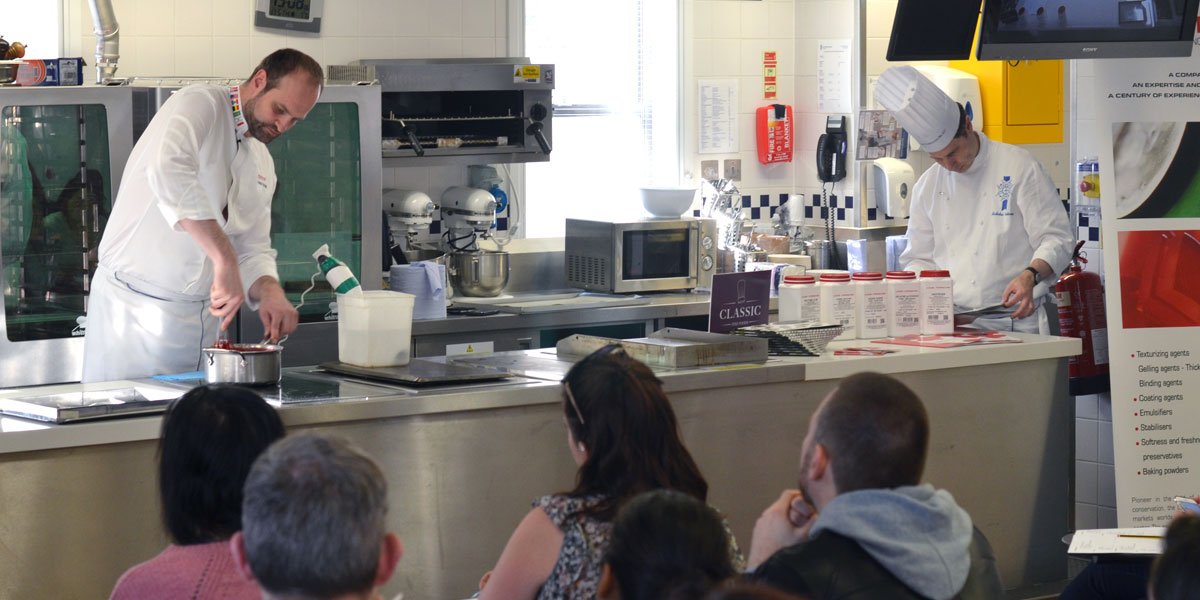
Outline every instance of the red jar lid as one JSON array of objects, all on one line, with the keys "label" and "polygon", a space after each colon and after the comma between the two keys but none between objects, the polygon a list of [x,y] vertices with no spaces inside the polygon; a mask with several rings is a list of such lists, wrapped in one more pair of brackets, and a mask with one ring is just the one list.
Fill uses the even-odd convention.
[{"label": "red jar lid", "polygon": [[886,275],[887,279],[916,279],[916,273],[912,271],[888,271]]},{"label": "red jar lid", "polygon": [[874,281],[878,281],[883,279],[883,274],[876,272],[860,272],[852,274],[852,279],[857,280]]},{"label": "red jar lid", "polygon": [[820,281],[825,282],[850,282],[850,275],[847,273],[824,273],[820,275]]},{"label": "red jar lid", "polygon": [[949,270],[922,270],[920,273],[920,277],[925,278],[947,278],[951,276]]},{"label": "red jar lid", "polygon": [[783,284],[812,284],[816,282],[816,278],[811,275],[789,275],[783,277]]}]

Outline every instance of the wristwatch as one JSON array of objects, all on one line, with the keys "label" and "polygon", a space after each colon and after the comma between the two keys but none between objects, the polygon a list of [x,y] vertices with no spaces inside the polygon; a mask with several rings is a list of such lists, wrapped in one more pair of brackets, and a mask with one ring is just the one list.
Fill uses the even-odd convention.
[{"label": "wristwatch", "polygon": [[1035,285],[1039,283],[1041,276],[1038,270],[1031,266],[1027,266],[1024,270],[1032,273],[1033,277],[1033,282]]}]

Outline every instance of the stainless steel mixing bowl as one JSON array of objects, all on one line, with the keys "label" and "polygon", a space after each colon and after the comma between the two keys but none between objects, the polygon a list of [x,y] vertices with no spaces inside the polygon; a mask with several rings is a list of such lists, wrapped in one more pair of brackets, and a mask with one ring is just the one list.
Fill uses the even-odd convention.
[{"label": "stainless steel mixing bowl", "polygon": [[507,284],[509,276],[509,256],[507,252],[499,251],[482,250],[473,252],[453,252],[448,255],[448,271],[451,284],[456,292],[464,296],[473,297],[493,297],[499,295]]}]

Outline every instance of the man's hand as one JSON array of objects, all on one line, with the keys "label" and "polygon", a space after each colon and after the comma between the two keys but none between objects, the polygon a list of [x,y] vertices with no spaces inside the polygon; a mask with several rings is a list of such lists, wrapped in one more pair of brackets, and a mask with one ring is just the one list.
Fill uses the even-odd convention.
[{"label": "man's hand", "polygon": [[793,489],[784,491],[778,499],[764,511],[757,521],[753,530],[750,553],[747,562],[747,568],[752,571],[777,551],[807,539],[810,528],[816,516],[816,511],[806,500],[801,492]]},{"label": "man's hand", "polygon": [[298,312],[287,298],[277,280],[268,276],[262,276],[254,283],[251,289],[251,297],[255,298],[260,304],[258,312],[264,328],[264,334],[268,342],[274,343],[293,332],[297,328],[299,317]]},{"label": "man's hand", "polygon": [[1022,319],[1032,314],[1035,308],[1032,293],[1035,285],[1033,274],[1027,270],[1022,270],[1006,287],[1002,294],[1002,303],[1004,307],[1017,307],[1012,314],[1012,319]]},{"label": "man's hand", "polygon": [[222,320],[220,326],[221,330],[227,329],[243,303],[245,296],[240,277],[240,273],[236,261],[228,264],[214,263],[214,275],[213,282],[210,292],[210,313]]}]

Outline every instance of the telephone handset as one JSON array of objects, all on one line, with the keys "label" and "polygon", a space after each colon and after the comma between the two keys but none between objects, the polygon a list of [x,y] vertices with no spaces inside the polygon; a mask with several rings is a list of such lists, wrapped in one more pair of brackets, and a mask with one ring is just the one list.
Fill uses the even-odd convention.
[{"label": "telephone handset", "polygon": [[846,154],[847,150],[846,121],[846,116],[827,116],[826,132],[819,137],[817,149],[817,170],[818,178],[823,182],[834,182],[842,180],[846,175]]}]

